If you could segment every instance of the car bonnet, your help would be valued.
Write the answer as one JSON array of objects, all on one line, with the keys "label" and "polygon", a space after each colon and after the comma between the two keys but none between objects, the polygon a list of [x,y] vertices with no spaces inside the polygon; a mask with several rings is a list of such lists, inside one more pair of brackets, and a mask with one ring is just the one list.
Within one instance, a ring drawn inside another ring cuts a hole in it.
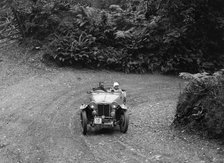
[{"label": "car bonnet", "polygon": [[91,97],[91,101],[94,101],[96,103],[106,103],[119,102],[121,98],[121,94],[119,93],[93,93]]}]

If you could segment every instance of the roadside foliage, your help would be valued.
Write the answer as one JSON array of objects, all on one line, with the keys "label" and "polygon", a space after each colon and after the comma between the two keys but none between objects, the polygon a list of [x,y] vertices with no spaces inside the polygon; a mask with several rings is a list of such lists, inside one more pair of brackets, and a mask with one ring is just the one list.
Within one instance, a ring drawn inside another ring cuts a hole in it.
[{"label": "roadside foliage", "polygon": [[215,138],[223,138],[224,134],[224,108],[223,110],[224,102],[224,70],[222,70],[212,74],[204,73],[191,74],[189,73],[181,73],[180,76],[184,78],[189,80],[188,84],[185,88],[183,92],[179,97],[175,118],[173,123],[177,127],[183,127],[186,129],[197,131],[202,131],[202,133],[210,137]]},{"label": "roadside foliage", "polygon": [[167,73],[176,73],[184,71],[191,72],[199,72],[206,71],[213,72],[223,67],[224,59],[224,1],[220,0],[135,0],[128,1],[124,0],[109,0],[111,1],[97,0],[92,1],[66,0],[61,1],[47,0],[32,0],[28,1],[24,4],[22,0],[16,1],[7,1],[12,11],[14,18],[23,40],[31,39],[35,43],[42,45],[46,55],[58,62],[71,65],[80,64],[83,66],[93,68],[104,68],[127,72],[131,72],[140,73],[157,71]]}]

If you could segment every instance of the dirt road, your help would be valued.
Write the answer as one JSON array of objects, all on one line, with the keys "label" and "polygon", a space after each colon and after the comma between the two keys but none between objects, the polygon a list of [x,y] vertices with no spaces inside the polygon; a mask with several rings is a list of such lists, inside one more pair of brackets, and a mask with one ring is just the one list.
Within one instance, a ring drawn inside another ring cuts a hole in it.
[{"label": "dirt road", "polygon": [[[203,140],[197,136],[187,134],[183,132],[171,129],[170,126],[174,116],[177,99],[179,92],[179,82],[183,85],[183,81],[177,78],[158,75],[135,75],[102,71],[98,72],[89,70],[59,69],[53,69],[40,74],[35,73],[0,88],[0,163],[54,163],[58,162],[63,163],[86,162],[107,162],[111,163],[118,162],[126,162],[130,163],[145,162],[190,162],[194,163],[217,162],[223,162],[224,158],[223,146],[219,145],[213,141]],[[107,129],[92,129],[86,136],[82,136],[79,113],[79,106],[84,100],[88,89],[99,81],[117,79],[121,83],[121,87],[127,90],[127,102],[129,107],[130,119],[129,131],[125,134],[120,133],[118,127],[113,130]]]}]

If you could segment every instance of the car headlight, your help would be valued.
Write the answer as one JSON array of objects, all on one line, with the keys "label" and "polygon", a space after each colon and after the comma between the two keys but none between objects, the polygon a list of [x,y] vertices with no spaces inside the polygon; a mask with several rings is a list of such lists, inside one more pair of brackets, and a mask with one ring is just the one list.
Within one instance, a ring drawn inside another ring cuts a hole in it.
[{"label": "car headlight", "polygon": [[111,105],[112,108],[115,109],[119,106],[118,105],[116,102],[113,102]]},{"label": "car headlight", "polygon": [[89,104],[89,107],[92,109],[96,109],[97,107],[97,105],[93,102]]}]

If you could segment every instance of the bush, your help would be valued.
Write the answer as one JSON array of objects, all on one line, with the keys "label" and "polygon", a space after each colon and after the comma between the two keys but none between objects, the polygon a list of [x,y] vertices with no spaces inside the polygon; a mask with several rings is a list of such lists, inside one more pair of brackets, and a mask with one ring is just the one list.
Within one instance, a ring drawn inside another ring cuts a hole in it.
[{"label": "bush", "polygon": [[[112,7],[107,8],[113,1],[104,4],[104,9],[98,9],[86,6],[77,5],[80,1],[67,0],[54,2],[54,0],[45,1],[40,0],[28,7],[18,8],[14,8],[14,15],[16,15],[19,26],[24,39],[29,38],[35,39],[43,42],[45,46],[46,54],[58,61],[65,63],[75,64],[79,62],[86,66],[107,68],[114,67],[118,70],[129,72],[136,72],[140,73],[157,71],[177,73],[185,71],[193,73],[206,71],[213,72],[223,67],[224,59],[223,55],[224,51],[223,45],[224,43],[224,13],[221,6],[224,7],[224,3],[220,0],[216,0],[212,3],[206,0],[193,0],[189,1],[185,0],[177,0],[165,2],[160,0],[156,1],[152,0],[146,1],[143,0],[126,2],[125,0],[115,2],[124,5],[123,9],[116,5]],[[84,5],[88,4],[86,0]],[[126,5],[122,4],[124,1]],[[104,1],[98,1],[103,3]]]},{"label": "bush", "polygon": [[[20,24],[22,24],[22,32],[25,38],[30,38],[45,42],[46,54],[51,56],[54,59],[67,64],[67,63],[72,64],[80,63],[86,66],[91,65],[91,67],[111,68],[122,71],[131,72],[145,72],[142,68],[144,61],[140,55],[142,46],[140,43],[144,36],[143,30],[145,30],[145,26],[135,25],[140,23],[144,18],[135,17],[140,15],[134,12],[133,13],[125,11],[106,11],[78,5],[71,6],[64,3],[54,3],[52,4],[46,4],[41,6],[37,5],[31,8],[30,13],[24,13],[24,11],[14,11],[19,15]],[[138,28],[138,31],[134,30]]]},{"label": "bush", "polygon": [[210,75],[206,73],[198,74],[181,73],[180,75],[186,79],[190,79],[190,81],[185,88],[183,93],[179,97],[175,118],[173,122],[175,126],[183,126],[188,129],[193,129],[197,131],[202,131],[210,136],[215,137],[224,137],[224,108],[223,110],[224,104],[224,70],[223,70]]}]

